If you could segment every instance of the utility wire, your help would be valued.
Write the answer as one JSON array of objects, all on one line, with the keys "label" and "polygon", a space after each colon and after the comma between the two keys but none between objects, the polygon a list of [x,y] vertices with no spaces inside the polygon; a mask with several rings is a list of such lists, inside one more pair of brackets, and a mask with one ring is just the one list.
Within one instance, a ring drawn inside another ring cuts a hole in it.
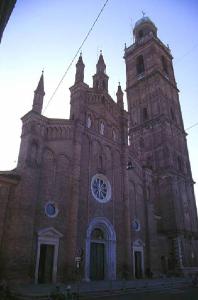
[{"label": "utility wire", "polygon": [[68,66],[66,70],[58,84],[49,100],[46,105],[43,112],[45,112],[50,103],[54,97],[57,91],[65,77],[71,67],[73,63],[83,46],[86,41],[91,33],[100,16],[105,8],[109,0],[106,0],[97,16],[95,20],[85,37],[77,51],[72,60]]},{"label": "utility wire", "polygon": [[198,125],[198,122],[185,129],[187,131],[194,127]]},{"label": "utility wire", "polygon": [[185,53],[180,57],[176,59],[176,64],[175,62],[176,66],[179,62],[180,63],[181,60],[185,57],[189,55],[192,51],[198,47],[198,41],[195,45],[194,43],[194,46],[191,48]]},{"label": "utility wire", "polygon": [[[196,43],[192,48],[188,50],[185,54],[178,59],[176,59],[176,66],[179,61],[180,64],[180,61],[191,53],[194,49],[198,47],[198,43]],[[197,122],[192,125],[185,129],[187,131],[197,126],[198,126],[198,122]]]},{"label": "utility wire", "polygon": [[[54,91],[46,105],[43,111],[44,113],[48,107],[50,103],[53,99],[56,93],[62,82],[67,74],[73,63],[83,46],[86,41],[91,33],[100,16],[105,8],[109,0],[106,0],[97,16],[95,20],[85,37],[77,51],[72,60],[68,66],[66,70]],[[194,46],[181,57],[178,60],[177,58],[176,64],[181,61],[184,57],[190,54],[191,51],[195,49],[198,45],[198,43],[197,42]],[[198,122],[185,129],[187,131],[194,127],[198,125]]]}]

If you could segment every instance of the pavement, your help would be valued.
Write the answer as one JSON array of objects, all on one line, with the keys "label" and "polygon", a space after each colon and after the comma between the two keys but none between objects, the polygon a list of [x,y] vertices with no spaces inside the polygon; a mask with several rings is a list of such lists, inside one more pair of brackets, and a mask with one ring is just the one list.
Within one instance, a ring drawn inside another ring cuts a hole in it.
[{"label": "pavement", "polygon": [[[167,295],[171,294],[174,295],[182,293],[190,288],[192,289],[192,280],[189,278],[180,278],[172,277],[174,278],[151,279],[131,280],[101,281],[79,282],[67,282],[64,284],[49,285],[47,284],[36,284],[22,285],[18,286],[13,289],[14,294],[18,296],[19,299],[24,300],[45,300],[49,299],[50,294],[55,291],[57,285],[62,293],[67,294],[68,290],[71,294],[75,293],[80,295],[80,299],[102,299],[108,297],[108,299],[135,299],[134,296],[138,299],[154,299],[152,295],[156,294],[160,295],[160,299],[166,299],[161,296],[162,294]],[[198,299],[198,289],[197,287],[196,292],[197,297],[192,299]],[[127,298],[127,295],[132,295],[133,293],[133,298]],[[147,298],[141,298],[141,295],[147,295]],[[184,298],[182,299],[188,300],[188,298]],[[151,295],[151,298],[148,296]]]},{"label": "pavement", "polygon": [[[196,288],[183,288],[183,289],[160,291],[147,292],[133,293],[128,293],[117,295],[110,295],[105,297],[101,297],[97,299],[104,300],[160,300],[197,300],[198,298],[198,289]],[[81,300],[96,300],[96,298],[91,297],[87,297],[83,299]]]}]

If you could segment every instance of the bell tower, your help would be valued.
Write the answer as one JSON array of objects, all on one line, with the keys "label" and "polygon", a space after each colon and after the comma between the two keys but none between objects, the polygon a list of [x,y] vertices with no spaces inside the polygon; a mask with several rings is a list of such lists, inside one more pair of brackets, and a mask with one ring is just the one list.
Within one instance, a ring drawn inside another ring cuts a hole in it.
[{"label": "bell tower", "polygon": [[148,17],[144,17],[136,22],[133,32],[134,36],[134,43],[125,50],[125,54],[127,85],[126,89],[130,122],[129,127],[130,148],[136,155],[143,167],[151,168],[153,171],[153,179],[156,184],[155,193],[155,214],[157,218],[159,238],[162,239],[168,247],[167,250],[160,246],[161,240],[159,244],[160,257],[163,257],[162,268],[169,270],[183,270],[183,268],[198,265],[198,258],[195,253],[198,247],[197,240],[197,216],[193,185],[186,138],[186,134],[184,129],[178,94],[179,91],[176,84],[172,62],[173,57],[168,46],[164,45],[157,35],[157,28],[153,22]]}]

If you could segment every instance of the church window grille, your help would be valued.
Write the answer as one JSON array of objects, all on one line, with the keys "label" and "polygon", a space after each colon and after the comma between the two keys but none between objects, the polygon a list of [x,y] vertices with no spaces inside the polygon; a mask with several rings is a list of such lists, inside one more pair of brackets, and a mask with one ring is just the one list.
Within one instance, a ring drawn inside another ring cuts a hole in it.
[{"label": "church window grille", "polygon": [[145,69],[144,64],[144,59],[142,55],[141,55],[137,57],[136,62],[136,67],[137,75],[139,75],[143,73],[144,73]]},{"label": "church window grille", "polygon": [[111,198],[111,186],[109,181],[105,175],[101,174],[97,174],[93,176],[91,182],[91,189],[93,197],[99,202],[104,203],[108,202]]}]

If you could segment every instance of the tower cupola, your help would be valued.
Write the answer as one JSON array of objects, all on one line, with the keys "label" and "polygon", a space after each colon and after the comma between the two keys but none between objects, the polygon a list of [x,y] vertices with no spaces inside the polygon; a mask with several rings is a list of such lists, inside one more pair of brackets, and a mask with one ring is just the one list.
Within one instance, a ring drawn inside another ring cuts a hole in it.
[{"label": "tower cupola", "polygon": [[79,83],[80,82],[84,82],[84,70],[85,66],[83,62],[82,56],[82,52],[79,57],[78,61],[76,65],[76,71],[75,80],[75,84]]},{"label": "tower cupola", "polygon": [[157,36],[157,28],[153,22],[151,21],[149,17],[147,17],[143,16],[142,18],[135,23],[135,26],[133,32],[135,38],[135,42],[136,42],[144,37],[148,35],[152,35],[153,34],[156,38]]}]

